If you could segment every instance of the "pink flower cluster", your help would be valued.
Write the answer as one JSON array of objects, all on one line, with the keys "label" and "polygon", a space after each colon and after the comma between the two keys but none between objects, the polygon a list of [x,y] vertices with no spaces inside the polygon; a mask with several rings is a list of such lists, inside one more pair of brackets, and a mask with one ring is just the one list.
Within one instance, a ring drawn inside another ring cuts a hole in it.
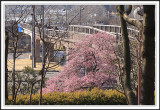
[{"label": "pink flower cluster", "polygon": [[76,43],[74,47],[69,52],[68,58],[69,60],[65,66],[63,67],[61,72],[55,77],[51,78],[46,82],[46,86],[43,90],[43,94],[46,93],[55,91],[66,92],[71,92],[84,89],[96,87],[103,88],[105,84],[106,85],[112,86],[112,85],[116,79],[117,66],[113,63],[114,57],[114,49],[113,45],[115,42],[115,38],[112,36],[105,34],[99,33],[97,34],[86,36],[83,37],[85,38]]}]

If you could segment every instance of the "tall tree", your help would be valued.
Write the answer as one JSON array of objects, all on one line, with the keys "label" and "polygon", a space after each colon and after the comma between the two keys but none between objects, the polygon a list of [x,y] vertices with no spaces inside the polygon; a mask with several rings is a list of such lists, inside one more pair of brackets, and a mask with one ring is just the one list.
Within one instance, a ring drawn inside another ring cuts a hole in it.
[{"label": "tall tree", "polygon": [[[22,53],[22,52],[18,50],[18,43],[20,42],[18,42],[22,35],[22,33],[21,32],[17,32],[18,27],[17,25],[22,22],[25,22],[25,18],[27,17],[30,12],[29,6],[19,5],[19,6],[17,5],[13,6],[7,5],[5,8],[5,10],[7,10],[5,14],[5,21],[6,19],[5,24],[6,26],[5,31],[7,31],[11,34],[10,39],[12,40],[8,43],[11,44],[12,44],[13,50],[12,49],[13,54],[13,58],[12,75],[12,94],[13,104],[16,104],[16,89],[15,91],[16,87],[15,76],[16,75],[15,72],[15,66],[16,60]],[[6,78],[7,80],[7,76],[6,74]],[[20,11],[20,12],[18,11],[19,9]],[[6,84],[8,84],[7,82]]]},{"label": "tall tree", "polygon": [[[37,25],[39,35],[40,39],[44,45],[44,48],[43,49],[45,50],[43,54],[44,58],[43,56],[43,62],[42,67],[40,73],[41,77],[40,82],[40,96],[39,103],[41,106],[43,98],[42,95],[43,93],[42,88],[44,85],[46,72],[49,71],[47,70],[53,68],[63,62],[64,58],[61,58],[60,61],[59,61],[54,65],[50,66],[51,61],[56,57],[56,54],[58,54],[58,50],[60,50],[62,46],[61,40],[62,41],[65,35],[66,37],[67,33],[68,32],[63,32],[65,33],[58,35],[60,34],[55,34],[55,31],[53,31],[52,38],[49,34],[49,36],[43,31],[45,30],[43,30],[46,24],[46,20],[44,19],[39,19],[39,21],[37,17],[35,17],[35,21],[38,22],[38,20],[40,25]],[[54,6],[50,5],[51,6],[46,6],[47,7],[48,7],[46,11],[45,7],[45,6],[38,6],[34,7],[36,8],[36,12],[38,11],[37,8],[39,8],[40,13],[41,11],[40,18],[42,17],[42,16],[46,18],[46,14],[50,12],[50,13],[54,11],[53,10]],[[54,55],[50,55],[54,53],[53,52],[52,50],[53,50],[55,45],[56,45],[57,49],[57,51],[54,51],[55,53]],[[68,22],[69,25],[75,18],[79,13],[74,17],[73,17],[71,21]],[[51,17],[49,17],[48,20],[53,22],[51,23],[54,24],[55,20],[51,20]],[[58,26],[63,26],[63,24],[59,24]],[[48,60],[47,61],[47,57],[48,57],[51,56]],[[58,14],[57,17],[58,19],[59,13],[56,13]],[[57,39],[54,37],[58,37]],[[42,12],[44,12],[45,10],[45,13]],[[56,21],[57,22],[60,20]],[[67,26],[66,28],[68,28]]]},{"label": "tall tree", "polygon": [[146,105],[150,105],[154,104],[154,91],[155,73],[155,6],[153,5],[144,5],[143,8],[143,22],[142,22],[139,20],[131,18],[128,16],[130,13],[132,9],[132,7],[130,4],[128,7],[127,5],[126,11],[122,10],[119,10],[120,13],[124,20],[128,23],[136,27],[142,34],[142,70],[142,79],[141,84],[142,82],[141,95],[141,104]]},{"label": "tall tree", "polygon": [[43,93],[51,92],[55,91],[72,92],[85,89],[90,89],[90,91],[93,87],[97,87],[102,88],[106,86],[114,87],[113,86],[113,84],[117,84],[115,83],[117,76],[118,70],[117,66],[113,61],[115,60],[114,51],[116,47],[112,47],[114,46],[111,44],[115,44],[115,39],[114,37],[107,34],[103,34],[99,33],[97,34],[88,36],[84,36],[84,39],[80,40],[81,41],[76,42],[72,49],[69,51],[68,60],[67,64],[63,67],[61,72],[55,77],[49,79],[46,83],[46,87],[44,88],[43,89]]},{"label": "tall tree", "polygon": [[144,5],[143,8],[143,20],[142,37],[143,41],[142,54],[142,87],[141,91],[142,91],[142,97],[141,103],[147,105],[153,105],[154,103],[154,91],[155,73],[155,6],[151,5],[152,6],[146,5]]},{"label": "tall tree", "polygon": [[[42,89],[44,86],[45,81],[45,77],[46,73],[48,70],[49,69],[53,68],[61,63],[63,59],[62,59],[54,65],[50,66],[50,65],[52,61],[55,57],[58,52],[57,53],[58,49],[59,51],[61,46],[62,46],[61,41],[63,38],[63,36],[67,33],[61,34],[63,35],[53,34],[52,37],[46,34],[44,30],[44,27],[46,23],[45,22],[45,16],[44,11],[45,13],[44,7],[46,6],[41,5],[41,10],[42,14],[41,12],[42,20],[40,22],[41,25],[38,26],[38,30],[40,39],[42,42],[42,48],[43,46],[42,52],[43,50],[42,57],[42,67],[39,73],[41,75],[40,84],[40,96],[39,103],[41,106],[43,98],[42,95],[43,92]],[[49,57],[49,54],[53,54],[53,52],[52,50],[54,49],[54,45],[57,45],[59,42],[59,45],[57,46],[57,50],[56,52],[55,55],[52,55],[47,61],[47,57]],[[55,37],[58,37],[58,39],[53,38]],[[37,18],[35,18],[35,21],[37,21]],[[34,82],[33,85],[34,87]],[[32,90],[31,93],[32,95]]]},{"label": "tall tree", "polygon": [[[124,62],[123,71],[121,75],[121,78],[122,84],[126,98],[129,105],[133,105],[137,104],[137,101],[134,94],[132,89],[131,88],[131,79],[130,81],[131,77],[130,79],[131,69],[131,63],[130,52],[129,41],[127,29],[127,25],[125,20],[124,20],[122,16],[120,16],[121,31],[122,35],[123,43],[123,52]],[[124,6],[121,5],[120,7],[119,5],[119,9],[120,11],[124,11]]]},{"label": "tall tree", "polygon": [[5,99],[8,100],[8,83],[7,85],[8,81],[8,70],[7,66],[8,56],[8,49],[9,39],[8,32],[5,32],[6,36],[5,34]]}]

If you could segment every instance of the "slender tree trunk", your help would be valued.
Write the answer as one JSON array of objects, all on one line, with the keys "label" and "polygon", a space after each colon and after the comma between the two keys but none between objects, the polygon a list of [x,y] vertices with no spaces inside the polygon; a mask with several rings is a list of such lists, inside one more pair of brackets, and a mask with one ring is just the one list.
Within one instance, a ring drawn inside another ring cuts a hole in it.
[{"label": "slender tree trunk", "polygon": [[12,76],[12,84],[13,82],[12,89],[12,97],[14,105],[15,103],[15,53],[13,53],[13,63]]},{"label": "slender tree trunk", "polygon": [[42,103],[42,91],[43,81],[43,77],[42,79],[43,75],[41,78],[41,79],[40,92],[40,98],[39,105],[43,104]]},{"label": "slender tree trunk", "polygon": [[32,104],[31,100],[32,102],[32,96],[33,88],[34,84],[31,84],[30,97],[30,104]]},{"label": "slender tree trunk", "polygon": [[[129,40],[128,35],[126,21],[122,18],[124,17],[120,16],[121,32],[122,32],[123,46],[124,52],[123,50],[124,61],[123,72],[121,76],[122,84],[124,88],[124,92],[127,99],[129,105],[133,105],[137,104],[137,101],[135,95],[132,90],[131,85],[130,75],[131,71],[131,62],[130,53]],[[124,6],[120,6],[120,10],[124,11]]]},{"label": "slender tree trunk", "polygon": [[15,31],[14,27],[15,28],[13,24],[12,29],[12,36],[14,40],[13,42],[13,46],[14,50],[13,51],[13,63],[12,76],[12,80],[13,84],[12,89],[12,94],[13,104],[16,104],[16,99],[15,95],[16,97],[15,90],[15,65],[16,59],[17,49],[18,39],[18,35],[14,35],[14,29]]},{"label": "slender tree trunk", "polygon": [[[40,99],[39,103],[41,106],[42,102],[42,91],[44,76],[45,62],[46,61],[45,50],[45,42],[46,41],[42,41],[42,64],[41,75],[41,79],[40,92]],[[44,31],[44,5],[41,6],[42,12],[42,22],[41,20],[42,26],[42,39],[44,40],[44,34],[45,36]]]},{"label": "slender tree trunk", "polygon": [[[18,84],[17,91],[16,89],[15,96],[15,101],[16,99],[17,95],[21,84],[21,79]],[[15,103],[16,103],[17,102],[15,102]]]},{"label": "slender tree trunk", "polygon": [[43,61],[44,61],[42,66],[42,70],[40,71],[41,73],[41,79],[40,92],[40,99],[39,103],[41,106],[42,102],[42,90],[45,76],[44,74],[45,72],[45,65],[46,61],[46,57],[47,56],[43,57]]},{"label": "slender tree trunk", "polygon": [[42,91],[44,79],[44,68],[43,66],[41,73],[41,79],[40,92],[40,98],[39,105],[43,104],[42,103]]},{"label": "slender tree trunk", "polygon": [[155,7],[154,5],[150,6],[148,5],[144,5],[143,12],[143,25],[142,38],[143,42],[142,51],[142,80],[141,97],[141,103],[144,105],[153,105],[154,103],[154,91],[155,73]]},{"label": "slender tree trunk", "polygon": [[32,104],[32,98],[33,88],[36,82],[41,81],[39,80],[36,81],[32,83],[31,84],[30,97],[30,104]]},{"label": "slender tree trunk", "polygon": [[17,103],[16,102],[15,97],[15,67],[16,53],[16,47],[17,49],[16,42],[14,32],[14,24],[12,27],[12,36],[14,40],[13,43],[13,50],[14,48],[13,53],[13,62],[12,75],[12,84],[13,82],[12,89],[12,96],[13,104]]},{"label": "slender tree trunk", "polygon": [[7,102],[8,98],[8,70],[7,65],[8,55],[8,51],[9,39],[8,32],[4,33],[6,34],[5,45],[5,99]]}]

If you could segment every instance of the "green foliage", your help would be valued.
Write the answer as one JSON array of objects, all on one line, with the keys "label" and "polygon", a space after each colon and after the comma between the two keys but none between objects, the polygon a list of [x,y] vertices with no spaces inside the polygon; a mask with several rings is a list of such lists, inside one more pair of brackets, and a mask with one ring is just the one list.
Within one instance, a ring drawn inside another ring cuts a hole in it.
[{"label": "green foliage", "polygon": [[30,82],[30,83],[35,81],[38,76],[39,75],[37,71],[36,71],[32,68],[30,66],[26,66],[26,68],[25,66],[23,70],[22,70],[24,74],[24,77],[25,81]]},{"label": "green foliage", "polygon": [[[38,80],[37,77],[39,76],[38,71],[36,71],[32,68],[29,66],[25,66],[24,69],[23,69],[21,74],[20,75],[22,76],[21,80],[25,81],[27,83],[22,83],[19,91],[20,94],[29,94],[30,92],[30,90],[32,83]],[[36,85],[37,83],[38,85],[34,86],[33,89],[33,93],[37,92],[39,88],[39,85],[37,81]]]},{"label": "green foliage", "polygon": [[25,66],[23,70],[22,71],[26,74],[30,74],[34,76],[32,77],[37,76],[35,74],[35,70],[29,66]]},{"label": "green foliage", "polygon": [[[126,100],[124,95],[120,93],[115,90],[109,89],[111,90],[101,90],[97,88],[95,88],[90,91],[80,91],[67,93],[63,92],[58,92],[48,93],[43,95],[42,105],[127,105]],[[29,99],[29,95],[18,95],[16,101],[17,105],[29,105],[30,103]],[[32,96],[32,105],[38,105],[39,101],[39,94],[36,94]],[[11,97],[9,97],[9,102],[11,102]],[[9,103],[7,104],[11,104],[13,103]]]}]

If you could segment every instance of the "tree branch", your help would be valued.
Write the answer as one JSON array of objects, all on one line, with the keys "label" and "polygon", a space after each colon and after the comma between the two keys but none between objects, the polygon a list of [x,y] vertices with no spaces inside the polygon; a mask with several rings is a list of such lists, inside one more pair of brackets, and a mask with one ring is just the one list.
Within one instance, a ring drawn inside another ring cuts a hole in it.
[{"label": "tree branch", "polygon": [[140,30],[142,30],[142,24],[139,20],[132,18],[131,18],[128,16],[130,13],[132,9],[132,6],[131,5],[127,5],[127,7],[126,11],[122,10],[119,9],[121,7],[118,7],[118,10],[118,11],[125,21],[130,24],[136,27]]},{"label": "tree branch", "polygon": [[142,30],[142,24],[139,20],[128,17],[127,13],[125,13],[122,15],[125,21],[130,24],[136,27],[140,30]]}]

